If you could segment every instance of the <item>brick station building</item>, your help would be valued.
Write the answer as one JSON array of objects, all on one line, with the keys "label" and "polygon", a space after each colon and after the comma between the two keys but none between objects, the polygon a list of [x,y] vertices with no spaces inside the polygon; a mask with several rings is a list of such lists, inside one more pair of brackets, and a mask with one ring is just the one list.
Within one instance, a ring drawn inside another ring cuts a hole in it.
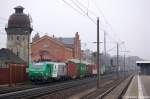
[{"label": "brick station building", "polygon": [[46,35],[42,37],[41,37],[37,34],[32,38],[31,51],[32,62],[33,61],[37,61],[41,59],[45,59],[57,61],[61,61],[64,62],[68,59],[73,58],[79,59],[80,57],[80,52],[81,54],[80,49],[81,49],[80,46],[80,41],[78,32],[76,32],[75,37],[67,37],[63,38],[63,37],[58,38],[47,36],[49,35]]}]

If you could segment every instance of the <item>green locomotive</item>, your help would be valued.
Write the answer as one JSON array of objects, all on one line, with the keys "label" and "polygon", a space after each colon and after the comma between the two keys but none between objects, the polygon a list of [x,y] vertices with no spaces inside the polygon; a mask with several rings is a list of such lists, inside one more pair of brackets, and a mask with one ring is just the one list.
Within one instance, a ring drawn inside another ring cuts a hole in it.
[{"label": "green locomotive", "polygon": [[41,62],[33,62],[33,63],[29,65],[29,79],[34,82],[35,81],[44,81],[44,82],[46,81],[57,80],[62,78],[63,79],[65,78],[67,73],[66,69],[66,65],[65,63],[55,62],[39,61]]},{"label": "green locomotive", "polygon": [[29,77],[31,81],[42,81],[47,80],[51,77],[53,70],[53,64],[45,62],[33,62],[33,63],[29,65]]}]

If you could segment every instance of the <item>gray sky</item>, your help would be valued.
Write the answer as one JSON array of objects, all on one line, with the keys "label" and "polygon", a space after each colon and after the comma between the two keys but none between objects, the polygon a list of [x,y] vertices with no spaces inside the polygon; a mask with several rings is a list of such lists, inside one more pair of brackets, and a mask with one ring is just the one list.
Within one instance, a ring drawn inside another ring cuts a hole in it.
[{"label": "gray sky", "polygon": [[[96,21],[96,16],[100,17],[101,26],[100,24],[101,29],[101,40],[103,40],[103,32],[102,30],[105,30],[107,34],[107,49],[109,49],[116,46],[114,42],[115,41],[124,41],[126,46],[126,49],[130,51],[129,55],[134,55],[139,56],[145,59],[150,59],[150,57],[149,53],[150,47],[148,44],[150,41],[149,36],[150,38],[150,10],[149,12],[150,6],[150,0],[77,0],[81,3],[86,7],[85,11],[86,13],[88,8],[89,16],[90,16]],[[75,32],[79,32],[82,42],[82,48],[88,48],[94,50],[96,50],[96,45],[89,42],[93,42],[96,41],[96,26],[92,21],[88,19],[86,15],[82,14],[80,14],[74,10],[66,4],[61,0],[0,0],[0,37],[1,35],[0,40],[1,40],[0,44],[0,48],[5,47],[6,47],[6,34],[4,30],[5,25],[7,24],[7,20],[12,13],[14,13],[14,9],[13,8],[19,5],[23,6],[25,9],[25,13],[29,13],[31,16],[33,21],[32,24],[35,30],[40,32],[40,35],[48,34],[49,35],[54,35],[57,37],[73,37],[75,34]],[[75,7],[75,5],[70,1],[72,0],[64,0],[67,2],[71,4]],[[124,50],[124,46],[122,45],[120,49],[120,50]],[[36,32],[32,32],[32,37],[35,33]],[[103,43],[102,46],[100,47],[103,47]],[[105,18],[103,16],[104,14]],[[97,9],[99,8],[100,10]],[[99,11],[101,10],[102,12]]]}]

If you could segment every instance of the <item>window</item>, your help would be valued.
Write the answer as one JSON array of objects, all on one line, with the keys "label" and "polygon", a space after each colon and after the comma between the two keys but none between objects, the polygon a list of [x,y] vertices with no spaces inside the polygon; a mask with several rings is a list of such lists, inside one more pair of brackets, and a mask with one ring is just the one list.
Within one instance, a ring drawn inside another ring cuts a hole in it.
[{"label": "window", "polygon": [[11,40],[13,40],[13,34],[11,37]]},{"label": "window", "polygon": [[9,49],[13,52],[13,48]]},{"label": "window", "polygon": [[43,47],[44,48],[48,48],[48,44],[44,44]]},{"label": "window", "polygon": [[23,40],[25,40],[25,37],[23,35]]},{"label": "window", "polygon": [[65,71],[65,67],[63,67],[62,69],[63,73]]},{"label": "window", "polygon": [[17,50],[17,56],[19,56],[19,52]]},{"label": "window", "polygon": [[17,38],[18,41],[20,39],[18,35]]},{"label": "window", "polygon": [[32,68],[43,68],[43,63],[38,63],[34,62],[32,66]]},{"label": "window", "polygon": [[17,56],[19,56],[19,51],[17,47],[17,54],[16,52]]}]

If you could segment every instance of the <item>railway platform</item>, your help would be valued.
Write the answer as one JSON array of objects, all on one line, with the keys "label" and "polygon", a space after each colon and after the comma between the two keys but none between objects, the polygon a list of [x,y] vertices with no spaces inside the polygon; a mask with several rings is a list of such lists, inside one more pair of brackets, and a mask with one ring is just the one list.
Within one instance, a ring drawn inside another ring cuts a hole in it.
[{"label": "railway platform", "polygon": [[150,99],[150,75],[135,75],[126,92],[123,97],[123,99]]}]

